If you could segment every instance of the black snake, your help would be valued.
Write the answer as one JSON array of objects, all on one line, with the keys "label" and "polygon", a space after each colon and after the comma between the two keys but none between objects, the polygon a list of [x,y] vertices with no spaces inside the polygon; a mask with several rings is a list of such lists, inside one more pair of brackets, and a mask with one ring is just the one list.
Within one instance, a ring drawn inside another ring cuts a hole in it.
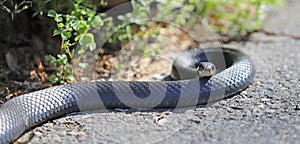
[{"label": "black snake", "polygon": [[[251,80],[254,76],[255,70],[250,58],[240,51],[235,49],[219,48],[210,48],[206,49],[196,49],[190,50],[182,54],[175,62],[173,68],[172,77],[182,79],[175,81],[157,81],[153,82],[125,81],[116,81],[112,82],[108,81],[70,84],[56,86],[42,90],[22,95],[12,99],[5,103],[0,108],[0,143],[7,143],[12,142],[20,136],[26,131],[48,120],[56,118],[73,112],[102,109],[127,108],[141,109],[158,108],[173,108],[191,106],[208,103],[220,100],[237,93],[244,89],[249,85]],[[213,76],[201,78],[197,77],[198,73],[196,69],[198,65],[201,61],[209,61],[215,64],[217,69]]]}]

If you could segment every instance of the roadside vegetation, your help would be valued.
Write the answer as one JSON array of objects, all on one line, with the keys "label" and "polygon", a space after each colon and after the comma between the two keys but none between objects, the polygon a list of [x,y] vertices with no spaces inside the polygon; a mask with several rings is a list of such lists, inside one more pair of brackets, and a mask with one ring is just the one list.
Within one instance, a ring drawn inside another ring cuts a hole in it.
[{"label": "roadside vegetation", "polygon": [[[157,13],[163,15],[173,18],[175,24],[182,25],[192,25],[196,22],[191,19],[186,18],[186,13],[190,12],[194,12],[203,18],[203,21],[207,22],[212,29],[219,34],[231,37],[239,37],[256,30],[262,26],[262,21],[265,14],[264,8],[270,6],[279,6],[284,4],[284,0],[196,0],[148,0],[130,1],[133,7],[133,11],[122,14],[117,17],[107,17],[104,12],[112,7],[128,1],[122,0],[118,2],[106,0],[93,0],[89,1],[79,0],[69,1],[51,0],[2,0],[0,3],[0,13],[7,15],[2,20],[9,18],[12,20],[16,19],[16,16],[29,10],[32,18],[40,16],[51,18],[54,24],[54,28],[52,31],[52,37],[59,37],[60,41],[60,52],[56,55],[46,55],[45,59],[52,64],[55,70],[49,77],[49,81],[53,84],[65,84],[74,81],[72,65],[70,61],[76,55],[75,46],[80,45],[82,49],[76,54],[83,55],[88,51],[92,51],[96,49],[96,37],[91,31],[95,29],[101,29],[105,28],[112,29],[120,29],[107,41],[110,43],[125,43],[131,39],[137,40],[152,37],[157,37],[160,27],[170,27],[175,26],[158,23],[132,23],[121,27],[114,24],[115,19],[126,21],[133,18],[147,16],[147,12],[151,11],[151,6],[155,3],[157,7]],[[145,56],[152,53],[145,49]],[[172,13],[177,10],[181,13]]]}]

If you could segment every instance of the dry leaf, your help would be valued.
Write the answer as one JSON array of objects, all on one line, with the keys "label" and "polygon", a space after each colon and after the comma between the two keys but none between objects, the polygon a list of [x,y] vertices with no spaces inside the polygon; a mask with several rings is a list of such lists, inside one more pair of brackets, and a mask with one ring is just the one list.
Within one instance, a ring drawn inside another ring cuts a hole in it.
[{"label": "dry leaf", "polygon": [[17,68],[18,64],[17,63],[17,59],[9,52],[8,51],[5,55],[5,57],[7,64],[10,69],[15,70]]},{"label": "dry leaf", "polygon": [[39,62],[37,71],[40,73],[42,73],[44,70],[43,64],[40,62]]}]

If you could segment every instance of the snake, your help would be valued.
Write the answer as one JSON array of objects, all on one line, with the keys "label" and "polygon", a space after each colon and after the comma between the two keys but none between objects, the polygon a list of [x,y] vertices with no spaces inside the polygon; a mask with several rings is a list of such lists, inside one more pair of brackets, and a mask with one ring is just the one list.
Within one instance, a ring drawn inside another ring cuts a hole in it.
[{"label": "snake", "polygon": [[[95,110],[106,110],[120,108],[145,109],[168,108],[177,108],[193,106],[216,102],[234,95],[244,90],[250,85],[255,73],[255,68],[251,58],[241,51],[235,48],[222,48],[196,48],[188,50],[179,55],[173,63],[171,75],[172,80],[166,81],[96,81],[59,85],[18,96],[7,101],[0,108],[0,143],[9,143],[13,142],[27,131],[46,122],[66,115],[72,113]],[[209,67],[208,71],[205,67]],[[214,74],[206,74],[210,72]]]}]

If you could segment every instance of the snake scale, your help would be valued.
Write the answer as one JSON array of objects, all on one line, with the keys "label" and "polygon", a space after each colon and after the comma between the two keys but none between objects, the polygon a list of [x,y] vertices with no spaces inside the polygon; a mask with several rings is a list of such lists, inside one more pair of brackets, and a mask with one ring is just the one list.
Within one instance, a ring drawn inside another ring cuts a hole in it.
[{"label": "snake scale", "polygon": [[[169,81],[151,81],[147,82],[133,81],[108,81],[80,83],[61,85],[22,95],[12,99],[3,104],[0,108],[0,143],[8,143],[12,142],[22,135],[26,131],[49,120],[63,116],[70,113],[84,111],[102,109],[127,108],[139,109],[162,108],[175,108],[199,105],[217,101],[223,99],[239,92],[246,88],[250,83],[254,76],[255,70],[251,59],[246,55],[237,49],[221,48],[209,48],[205,49],[192,49],[181,54],[175,61],[173,67],[172,76],[181,80]],[[198,64],[203,61],[209,61],[215,64],[217,69],[215,74],[209,77],[197,78],[196,68]]]}]

